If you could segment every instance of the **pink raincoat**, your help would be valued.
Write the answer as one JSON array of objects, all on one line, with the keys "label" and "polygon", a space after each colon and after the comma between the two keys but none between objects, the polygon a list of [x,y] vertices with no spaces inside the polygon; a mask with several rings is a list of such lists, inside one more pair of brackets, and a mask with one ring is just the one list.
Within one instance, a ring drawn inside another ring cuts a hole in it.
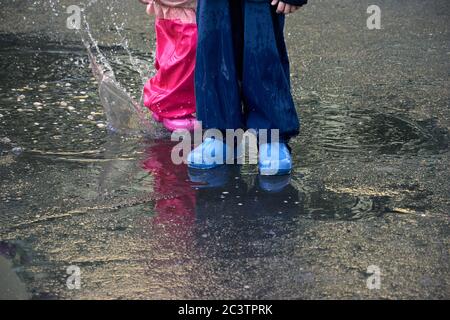
[{"label": "pink raincoat", "polygon": [[156,44],[156,57],[155,61],[156,75],[148,81],[144,88],[144,104],[159,118],[175,119],[190,116],[195,113],[194,77],[197,38],[196,13],[196,0],[146,0],[148,13],[155,16]]}]

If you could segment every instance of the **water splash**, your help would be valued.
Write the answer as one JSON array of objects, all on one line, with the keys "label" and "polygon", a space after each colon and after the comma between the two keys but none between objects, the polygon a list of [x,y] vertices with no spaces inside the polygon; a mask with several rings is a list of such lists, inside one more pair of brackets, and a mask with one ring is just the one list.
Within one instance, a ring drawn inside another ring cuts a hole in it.
[{"label": "water splash", "polygon": [[125,134],[137,135],[141,134],[148,135],[155,133],[154,127],[139,104],[130,96],[116,79],[113,69],[108,61],[101,51],[97,43],[90,32],[89,24],[85,22],[86,28],[84,29],[86,34],[81,33],[82,37],[82,41],[86,48],[93,73],[98,82],[100,99],[105,111],[110,131]]}]

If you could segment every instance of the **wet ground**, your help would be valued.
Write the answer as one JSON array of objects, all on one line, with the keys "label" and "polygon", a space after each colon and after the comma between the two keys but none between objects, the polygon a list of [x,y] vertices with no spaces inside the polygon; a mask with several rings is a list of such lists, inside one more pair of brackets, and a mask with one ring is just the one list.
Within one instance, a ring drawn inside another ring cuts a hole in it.
[{"label": "wet ground", "polygon": [[[379,1],[382,12],[382,30],[368,30],[366,25],[368,1],[317,1],[288,18],[287,37],[292,63],[293,90],[302,122],[302,134],[292,142],[295,167],[290,178],[261,179],[254,166],[224,167],[208,173],[190,171],[169,161],[172,144],[165,135],[136,138],[107,133],[104,109],[98,95],[98,84],[89,67],[89,60],[77,33],[65,28],[65,7],[70,1],[1,1],[0,30],[0,297],[47,299],[270,298],[346,298],[418,298],[449,299],[449,137],[450,3],[446,0]],[[142,76],[151,72],[153,36],[151,24],[139,4],[99,1],[86,9],[92,33],[128,94],[139,100]],[[68,290],[66,269],[73,264],[81,269],[81,289]],[[375,291],[367,288],[368,266],[377,266],[381,271],[381,288]]]}]

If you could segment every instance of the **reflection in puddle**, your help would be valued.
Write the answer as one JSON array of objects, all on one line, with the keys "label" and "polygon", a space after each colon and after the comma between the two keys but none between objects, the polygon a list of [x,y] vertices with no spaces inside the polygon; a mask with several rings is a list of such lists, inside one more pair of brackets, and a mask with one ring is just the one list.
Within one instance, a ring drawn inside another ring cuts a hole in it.
[{"label": "reflection in puddle", "polygon": [[302,180],[302,175],[267,177],[260,176],[249,171],[246,167],[225,165],[212,170],[201,170],[189,169],[184,165],[174,165],[170,158],[172,149],[176,143],[165,140],[151,142],[146,153],[147,157],[144,163],[144,169],[151,173],[154,183],[154,193],[162,198],[157,202],[155,208],[160,215],[171,216],[175,220],[175,215],[184,216],[194,215],[198,218],[207,216],[231,219],[238,217],[251,221],[269,215],[276,217],[302,217],[316,219],[355,219],[372,215],[380,215],[390,210],[387,206],[389,197],[376,195],[359,197],[353,194],[337,193],[322,187],[318,188],[317,183],[311,182],[305,184]]}]

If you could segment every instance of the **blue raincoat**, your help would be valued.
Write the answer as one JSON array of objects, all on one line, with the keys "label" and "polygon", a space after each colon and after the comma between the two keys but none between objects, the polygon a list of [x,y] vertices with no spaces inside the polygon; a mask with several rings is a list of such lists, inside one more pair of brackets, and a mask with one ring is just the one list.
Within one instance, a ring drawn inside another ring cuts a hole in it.
[{"label": "blue raincoat", "polygon": [[[203,122],[203,128],[228,129],[279,129],[281,138],[287,140],[299,133],[299,121],[291,93],[288,55],[284,38],[285,15],[276,13],[276,8],[270,4],[271,0],[199,0],[197,13],[198,35],[198,43],[195,79],[197,118]],[[287,0],[286,3],[297,5],[304,5],[307,0]]]}]

